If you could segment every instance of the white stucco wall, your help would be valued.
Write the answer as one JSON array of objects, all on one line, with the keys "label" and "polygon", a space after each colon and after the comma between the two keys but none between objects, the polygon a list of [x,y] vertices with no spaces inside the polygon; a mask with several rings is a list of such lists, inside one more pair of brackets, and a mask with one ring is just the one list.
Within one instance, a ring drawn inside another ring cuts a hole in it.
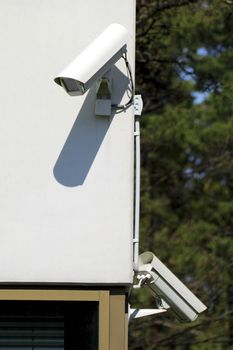
[{"label": "white stucco wall", "polygon": [[[126,26],[132,36],[128,44],[128,57],[134,70],[134,20],[135,4],[133,0],[0,0],[0,74],[1,78],[0,93],[0,282],[49,282],[126,284],[132,282],[133,181],[133,108],[109,118],[96,118],[94,114],[95,87],[81,97],[69,97],[63,89],[53,82],[53,78],[86,46],[111,23],[119,23]],[[114,68],[113,97],[115,103],[119,103],[128,81],[123,60],[120,60]],[[127,102],[127,95],[122,99]]]}]

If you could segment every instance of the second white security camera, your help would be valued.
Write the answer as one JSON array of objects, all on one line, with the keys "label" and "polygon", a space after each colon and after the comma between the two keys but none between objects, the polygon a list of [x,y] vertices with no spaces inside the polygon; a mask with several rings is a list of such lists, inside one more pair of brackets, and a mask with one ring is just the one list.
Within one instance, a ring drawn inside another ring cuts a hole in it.
[{"label": "second white security camera", "polygon": [[170,307],[179,319],[183,321],[194,321],[200,313],[206,310],[206,306],[171,272],[152,252],[145,252],[139,256],[139,266],[137,274],[137,278],[142,281],[145,286],[150,290],[156,299],[160,299],[162,307],[166,308]]},{"label": "second white security camera", "polygon": [[128,30],[124,26],[115,23],[108,27],[72,62],[54,79],[56,83],[63,87],[68,94],[72,96],[82,95],[91,87],[93,83],[104,75],[122,56],[126,51],[126,45],[129,38]]}]

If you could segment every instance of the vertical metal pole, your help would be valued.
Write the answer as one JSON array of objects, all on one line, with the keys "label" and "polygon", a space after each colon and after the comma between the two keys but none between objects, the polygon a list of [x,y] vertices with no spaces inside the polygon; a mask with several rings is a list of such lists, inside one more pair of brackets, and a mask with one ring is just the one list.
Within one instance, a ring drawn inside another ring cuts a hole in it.
[{"label": "vertical metal pole", "polygon": [[134,199],[135,203],[134,204],[135,208],[134,215],[134,236],[133,240],[134,266],[134,270],[136,270],[137,272],[138,267],[139,245],[139,235],[140,213],[140,117],[142,112],[143,106],[143,102],[141,96],[142,95],[135,95],[134,100],[135,122],[135,129],[134,133],[135,139],[135,194]]},{"label": "vertical metal pole", "polygon": [[135,138],[135,197],[134,201],[135,199],[134,207],[135,205],[134,220],[134,237],[133,241],[134,245],[134,268],[136,271],[138,266],[139,244],[139,235],[140,213],[140,121],[138,116],[135,116],[135,134],[134,132]]}]

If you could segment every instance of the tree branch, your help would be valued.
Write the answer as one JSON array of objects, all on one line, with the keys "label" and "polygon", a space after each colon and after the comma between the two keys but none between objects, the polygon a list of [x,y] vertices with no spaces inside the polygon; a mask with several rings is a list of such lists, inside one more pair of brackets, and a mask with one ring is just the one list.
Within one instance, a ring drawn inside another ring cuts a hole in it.
[{"label": "tree branch", "polygon": [[[143,36],[145,36],[151,29],[154,25],[156,21],[156,15],[166,10],[172,9],[172,8],[185,6],[197,3],[200,1],[198,0],[168,0],[164,1],[155,1],[153,5],[150,8],[146,17],[149,18],[153,19],[147,27],[143,32],[137,35],[137,38]],[[137,25],[138,27],[140,23],[145,21],[145,14],[141,19],[139,14],[139,21],[137,21]],[[226,0],[229,1],[233,1],[233,0]]]},{"label": "tree branch", "polygon": [[[156,2],[154,7],[152,11],[152,14],[156,14],[158,12],[162,11],[176,7],[179,7],[192,4],[192,3],[196,3],[200,0],[168,0],[166,1],[162,1]],[[233,0],[225,0],[228,1],[233,1]]]}]

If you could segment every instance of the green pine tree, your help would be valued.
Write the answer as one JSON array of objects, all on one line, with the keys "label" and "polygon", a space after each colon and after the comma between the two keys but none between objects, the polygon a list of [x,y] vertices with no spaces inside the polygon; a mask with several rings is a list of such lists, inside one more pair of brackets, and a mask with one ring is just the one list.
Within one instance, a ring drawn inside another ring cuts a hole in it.
[{"label": "green pine tree", "polygon": [[[145,98],[145,112],[142,118],[142,177],[141,200],[141,252],[149,250],[154,252],[173,272],[187,284],[209,308],[196,322],[190,324],[181,324],[170,314],[133,321],[130,328],[130,350],[146,349],[207,350],[233,349],[233,69],[233,7],[231,1],[215,0],[190,1],[180,0],[139,0],[137,11],[137,89]],[[155,307],[153,298],[142,290],[131,295],[134,305]]]}]

